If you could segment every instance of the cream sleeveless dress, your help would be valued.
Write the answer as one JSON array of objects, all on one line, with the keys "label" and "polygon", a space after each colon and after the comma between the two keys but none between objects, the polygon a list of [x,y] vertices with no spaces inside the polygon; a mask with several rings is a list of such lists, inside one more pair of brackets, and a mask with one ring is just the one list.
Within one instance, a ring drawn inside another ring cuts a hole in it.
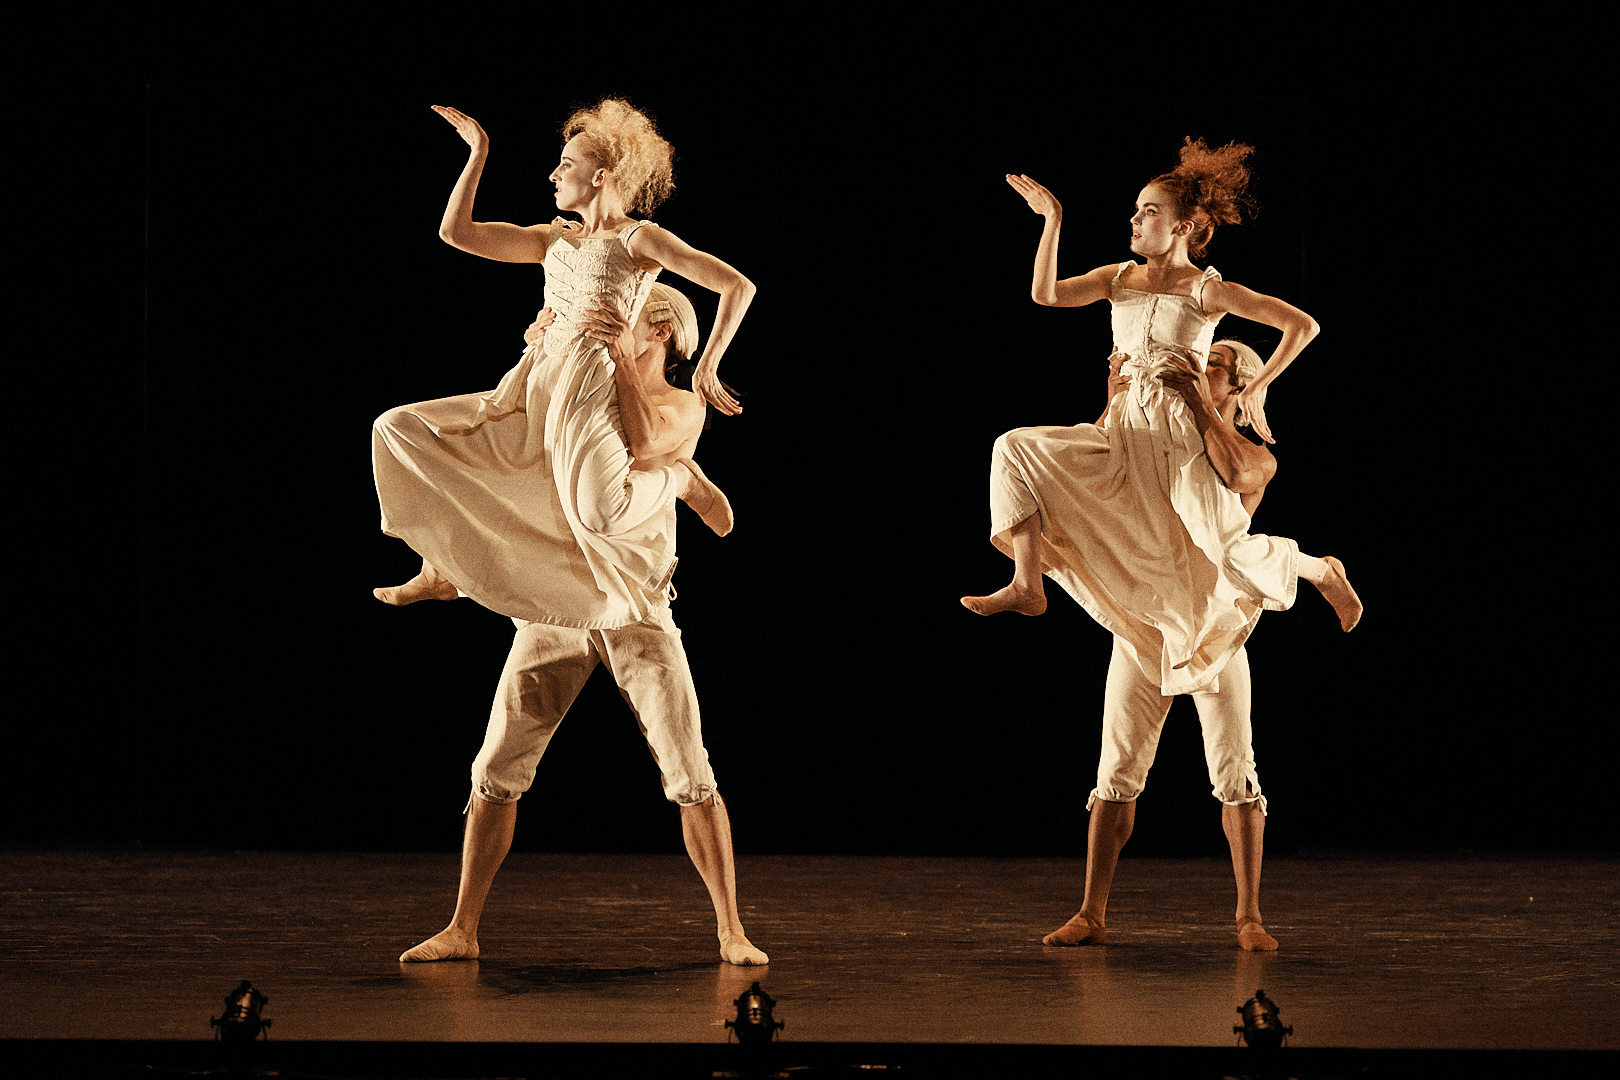
[{"label": "cream sleeveless dress", "polygon": [[638,265],[626,245],[635,231],[650,222],[637,222],[613,237],[576,238],[560,219],[554,223],[545,259],[544,303],[555,311],[555,321],[491,392],[417,403],[387,412],[374,424],[373,463],[384,532],[407,542],[462,592],[492,610],[527,621],[589,629],[612,629],[635,623],[667,602],[675,563],[675,481],[669,469],[634,471],[620,422],[611,361],[603,344],[584,335],[580,315],[594,299],[612,302],[635,321],[659,270],[654,264]]},{"label": "cream sleeveless dress", "polygon": [[1238,495],[1226,488],[1208,462],[1201,437],[1182,398],[1158,380],[1168,346],[1193,350],[1203,366],[1218,319],[1203,312],[1203,287],[1220,275],[1208,267],[1189,295],[1140,292],[1121,285],[1127,263],[1121,263],[1110,287],[1114,347],[1131,356],[1121,369],[1132,384],[1111,401],[1105,426],[1019,428],[997,439],[991,470],[991,542],[1011,556],[1007,531],[1034,512],[1040,514],[1042,570],[1123,643],[1143,672],[1156,679],[1166,697],[1215,687],[1221,668],[1243,643],[1263,610],[1288,609],[1295,597],[1298,548],[1293,540],[1248,533],[1250,522]]}]

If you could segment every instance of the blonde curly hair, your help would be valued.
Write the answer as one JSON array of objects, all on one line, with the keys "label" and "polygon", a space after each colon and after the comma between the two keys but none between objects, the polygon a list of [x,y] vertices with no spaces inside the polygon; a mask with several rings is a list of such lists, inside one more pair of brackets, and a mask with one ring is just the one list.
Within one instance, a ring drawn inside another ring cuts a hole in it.
[{"label": "blonde curly hair", "polygon": [[612,172],[627,213],[649,214],[671,194],[674,188],[672,173],[673,148],[658,132],[652,118],[620,98],[607,97],[593,106],[576,110],[563,125],[562,133],[565,143],[577,134],[584,136],[588,153],[596,165]]}]

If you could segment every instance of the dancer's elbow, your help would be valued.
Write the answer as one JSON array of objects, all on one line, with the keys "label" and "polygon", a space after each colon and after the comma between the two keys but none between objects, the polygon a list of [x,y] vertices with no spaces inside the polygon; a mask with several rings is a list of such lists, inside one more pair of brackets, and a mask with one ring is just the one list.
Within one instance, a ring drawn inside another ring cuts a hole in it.
[{"label": "dancer's elbow", "polygon": [[1227,486],[1233,493],[1241,495],[1256,493],[1264,485],[1259,469],[1246,468],[1233,471]]},{"label": "dancer's elbow", "polygon": [[1265,458],[1259,461],[1248,461],[1235,471],[1229,486],[1234,493],[1241,495],[1258,493],[1266,487],[1275,475],[1275,459],[1268,454]]}]

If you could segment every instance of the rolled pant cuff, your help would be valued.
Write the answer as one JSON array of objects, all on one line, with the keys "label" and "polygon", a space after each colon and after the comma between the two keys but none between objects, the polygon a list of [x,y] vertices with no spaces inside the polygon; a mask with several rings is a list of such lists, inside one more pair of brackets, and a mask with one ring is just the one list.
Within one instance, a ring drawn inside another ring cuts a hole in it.
[{"label": "rolled pant cuff", "polygon": [[521,792],[509,795],[498,795],[491,792],[485,786],[475,786],[463,812],[465,814],[470,811],[473,798],[478,798],[490,803],[504,805],[518,802],[521,797]]},{"label": "rolled pant cuff", "polygon": [[1137,795],[1126,796],[1111,789],[1107,794],[1098,789],[1093,789],[1089,794],[1086,805],[1086,811],[1090,811],[1097,800],[1120,803],[1133,802],[1137,800]]},{"label": "rolled pant cuff", "polygon": [[1268,814],[1266,797],[1262,794],[1230,800],[1226,799],[1220,799],[1223,805],[1230,806],[1241,806],[1258,802],[1263,817]]}]

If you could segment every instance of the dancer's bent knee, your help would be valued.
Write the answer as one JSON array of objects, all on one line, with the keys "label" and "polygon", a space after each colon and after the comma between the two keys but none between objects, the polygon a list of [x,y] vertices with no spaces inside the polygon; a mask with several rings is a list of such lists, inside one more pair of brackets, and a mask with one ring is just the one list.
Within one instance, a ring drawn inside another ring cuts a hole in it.
[{"label": "dancer's bent knee", "polygon": [[576,509],[582,527],[599,536],[615,536],[640,527],[653,515],[661,511],[676,494],[675,482],[669,467],[647,470],[621,470],[598,483],[590,482],[588,476],[582,476],[576,492]]}]

